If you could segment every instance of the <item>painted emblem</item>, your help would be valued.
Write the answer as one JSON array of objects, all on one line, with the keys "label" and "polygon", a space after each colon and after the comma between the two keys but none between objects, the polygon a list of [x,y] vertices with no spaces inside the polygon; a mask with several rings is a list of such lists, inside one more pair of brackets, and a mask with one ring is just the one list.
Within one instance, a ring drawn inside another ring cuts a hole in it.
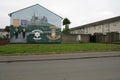
[{"label": "painted emblem", "polygon": [[56,26],[50,26],[51,31],[51,35],[47,35],[48,39],[53,40],[55,40],[60,39],[60,35],[57,35],[56,32]]},{"label": "painted emblem", "polygon": [[38,38],[40,35],[40,33],[38,32],[33,33],[36,35],[34,36]]},{"label": "painted emblem", "polygon": [[43,31],[39,30],[33,30],[32,33],[34,33],[34,37],[33,38],[34,40],[38,40],[43,39],[41,37],[41,33],[43,33]]}]

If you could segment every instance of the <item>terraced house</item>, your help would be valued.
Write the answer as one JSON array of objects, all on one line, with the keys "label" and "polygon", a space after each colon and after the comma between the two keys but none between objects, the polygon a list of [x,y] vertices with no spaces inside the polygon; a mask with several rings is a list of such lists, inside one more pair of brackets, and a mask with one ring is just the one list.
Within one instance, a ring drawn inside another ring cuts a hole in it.
[{"label": "terraced house", "polygon": [[109,19],[103,20],[96,22],[88,24],[87,24],[80,26],[72,28],[71,29],[70,33],[73,34],[92,34],[93,35],[95,33],[101,33],[105,34],[109,32],[116,32],[120,33],[120,16],[116,16],[118,17],[114,17]]},{"label": "terraced house", "polygon": [[120,40],[120,16],[116,16],[118,17],[115,17],[99,21],[87,24],[80,26],[75,27],[70,29],[70,33],[72,34],[76,34],[77,36],[76,40],[80,41],[81,42],[98,42],[109,43],[113,42],[118,41]]}]

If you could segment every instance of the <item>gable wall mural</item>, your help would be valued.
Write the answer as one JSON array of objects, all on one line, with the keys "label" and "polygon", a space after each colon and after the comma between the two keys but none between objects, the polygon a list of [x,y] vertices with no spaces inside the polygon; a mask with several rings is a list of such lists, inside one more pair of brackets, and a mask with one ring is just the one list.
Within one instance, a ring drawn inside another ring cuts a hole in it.
[{"label": "gable wall mural", "polygon": [[61,43],[61,22],[62,18],[59,16],[46,9],[39,5],[35,5],[30,7],[29,7],[19,11],[11,13],[10,15],[11,21],[11,28],[10,26],[11,30],[10,35],[11,36],[10,41],[12,43]]}]

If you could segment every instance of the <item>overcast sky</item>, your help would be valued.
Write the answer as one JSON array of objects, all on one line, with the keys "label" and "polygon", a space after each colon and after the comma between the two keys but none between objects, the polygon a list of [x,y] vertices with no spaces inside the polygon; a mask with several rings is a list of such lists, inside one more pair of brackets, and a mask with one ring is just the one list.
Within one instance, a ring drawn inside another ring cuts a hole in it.
[{"label": "overcast sky", "polygon": [[120,16],[120,0],[1,0],[0,5],[0,28],[4,28],[6,25],[10,25],[10,19],[8,15],[10,13],[18,10],[35,4],[39,4],[48,9],[59,15],[64,18],[67,17],[71,22],[70,28],[73,27],[74,27],[86,24],[97,21],[113,17],[118,16]]}]

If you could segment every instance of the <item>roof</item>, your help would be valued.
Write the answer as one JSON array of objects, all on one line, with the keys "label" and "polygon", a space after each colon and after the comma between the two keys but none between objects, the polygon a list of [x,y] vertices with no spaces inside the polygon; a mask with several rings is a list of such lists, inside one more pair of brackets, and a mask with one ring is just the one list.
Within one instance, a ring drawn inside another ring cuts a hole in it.
[{"label": "roof", "polygon": [[72,30],[79,29],[87,27],[95,26],[107,23],[118,21],[120,20],[120,16],[116,16],[118,17],[115,17],[103,20],[91,23],[80,26],[78,26],[70,29]]},{"label": "roof", "polygon": [[18,10],[19,11],[15,11],[9,14],[8,14],[11,18],[11,15],[17,12],[24,10],[28,8],[30,8],[37,5],[45,9],[59,17],[63,19],[62,17],[58,15],[44,7],[38,4],[36,4],[31,6]]},{"label": "roof", "polygon": [[4,32],[5,30],[0,28],[0,32]]}]

